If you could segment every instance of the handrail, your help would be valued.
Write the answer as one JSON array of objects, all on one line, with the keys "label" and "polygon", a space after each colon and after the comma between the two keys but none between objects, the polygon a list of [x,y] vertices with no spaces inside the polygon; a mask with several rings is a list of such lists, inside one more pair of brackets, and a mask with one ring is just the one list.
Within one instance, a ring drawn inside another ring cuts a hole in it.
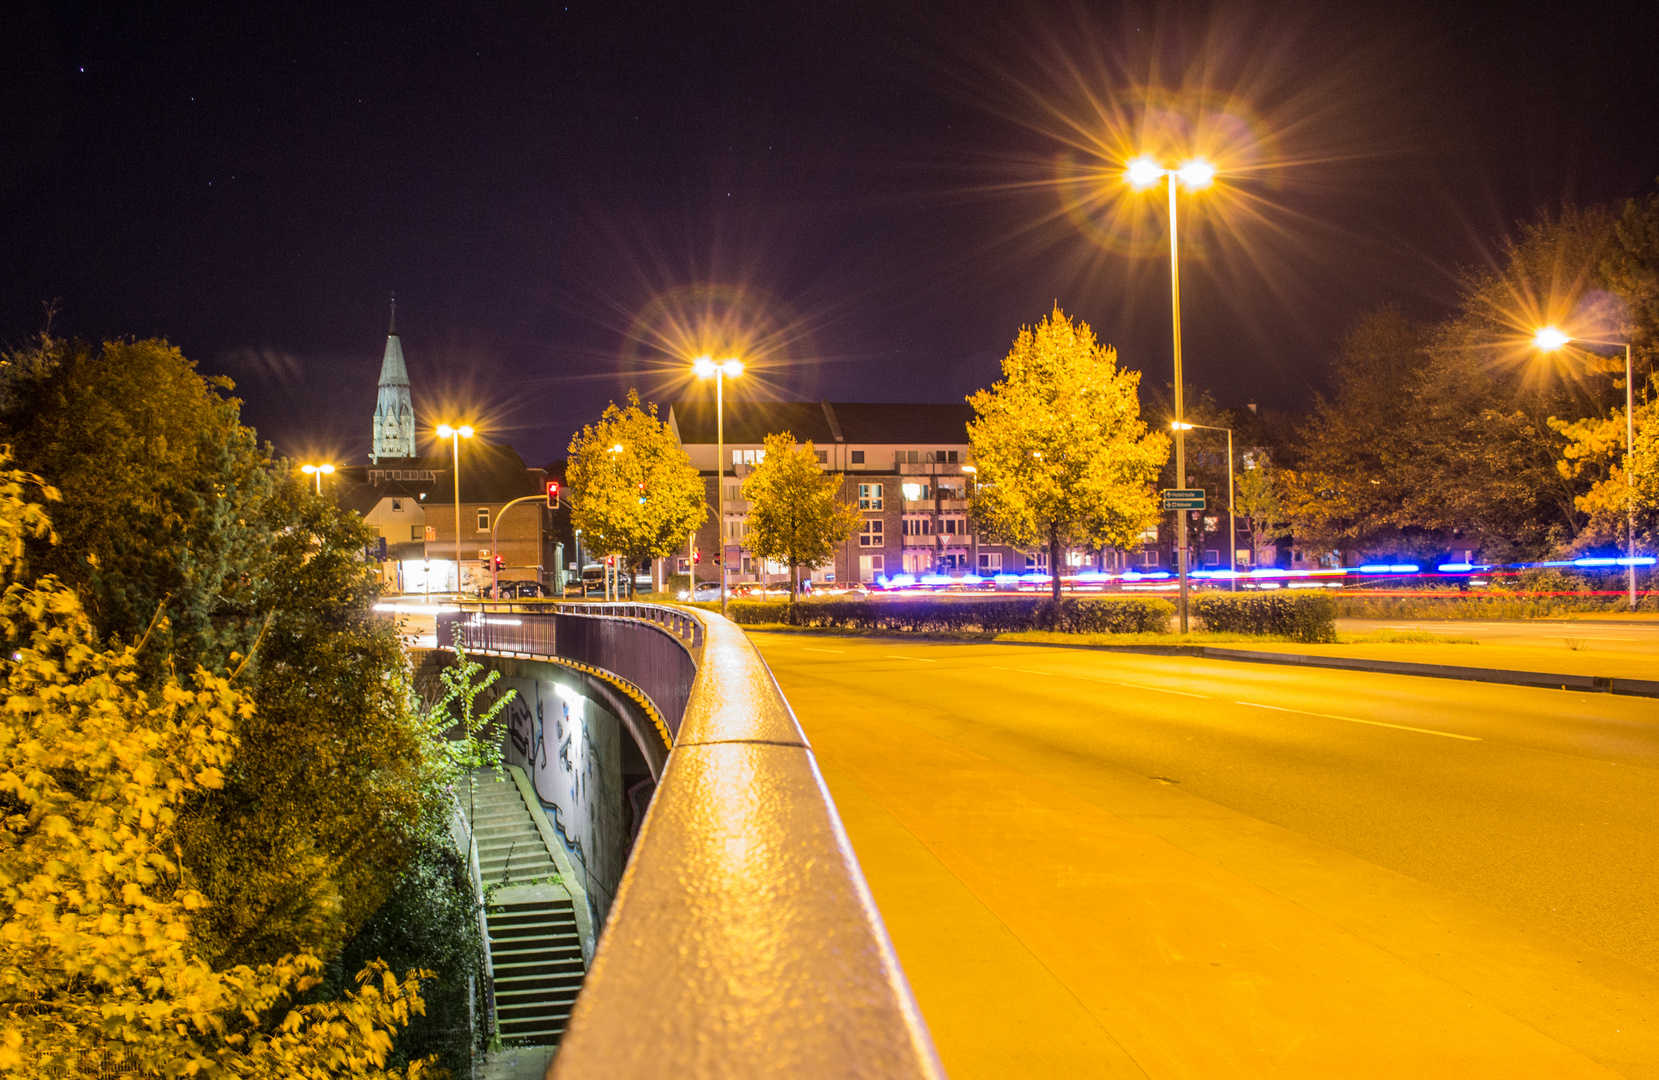
[{"label": "handrail", "polygon": [[703,647],[690,697],[668,763],[630,858],[592,966],[548,1077],[864,1077],[943,1078],[942,1067],[806,738],[761,657],[738,626],[712,613],[678,612],[698,626]]}]

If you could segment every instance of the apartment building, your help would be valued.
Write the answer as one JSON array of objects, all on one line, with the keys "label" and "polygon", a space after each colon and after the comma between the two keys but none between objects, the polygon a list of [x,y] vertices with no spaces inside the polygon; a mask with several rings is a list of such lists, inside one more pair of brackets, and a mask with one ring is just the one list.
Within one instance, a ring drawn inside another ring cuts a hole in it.
[{"label": "apartment building", "polygon": [[743,480],[763,458],[765,435],[789,431],[797,444],[812,443],[823,470],[844,474],[843,499],[859,506],[863,524],[827,564],[812,571],[815,582],[867,582],[902,574],[1020,573],[1031,567],[1046,567],[1046,556],[985,543],[972,533],[968,507],[971,462],[965,429],[973,414],[969,405],[827,402],[751,402],[727,399],[724,412],[725,502],[723,518],[718,508],[716,419],[713,401],[672,402],[667,421],[705,481],[711,516],[693,542],[698,554],[679,557],[680,572],[694,564],[698,580],[717,580],[719,568],[712,555],[723,550],[734,582],[784,574],[787,568],[762,566],[744,544],[744,520],[750,505],[740,497]]}]

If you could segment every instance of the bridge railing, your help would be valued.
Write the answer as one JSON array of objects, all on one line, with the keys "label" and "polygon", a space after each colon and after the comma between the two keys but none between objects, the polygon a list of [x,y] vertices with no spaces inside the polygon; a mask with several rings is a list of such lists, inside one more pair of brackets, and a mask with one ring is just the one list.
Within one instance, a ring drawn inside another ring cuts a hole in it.
[{"label": "bridge railing", "polygon": [[[686,638],[699,644],[694,677],[662,777],[632,852],[587,978],[549,1075],[556,1080],[649,1077],[943,1078],[942,1067],[808,742],[759,653],[739,628],[712,612],[660,609],[696,624]],[[606,621],[619,629],[589,637],[597,667],[608,649],[623,649],[624,636],[658,632],[668,625],[632,604],[561,605],[559,613],[535,618]],[[568,647],[570,628],[557,621],[549,631],[515,631],[513,642]]]}]

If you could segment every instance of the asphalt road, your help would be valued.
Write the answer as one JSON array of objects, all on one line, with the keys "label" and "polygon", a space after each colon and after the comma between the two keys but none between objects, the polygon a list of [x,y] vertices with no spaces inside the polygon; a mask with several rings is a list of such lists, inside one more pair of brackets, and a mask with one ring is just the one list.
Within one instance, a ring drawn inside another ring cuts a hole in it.
[{"label": "asphalt road", "polygon": [[1659,701],[1385,675],[1003,645],[955,645],[782,634],[754,636],[807,731],[952,1076],[1659,1075]]}]

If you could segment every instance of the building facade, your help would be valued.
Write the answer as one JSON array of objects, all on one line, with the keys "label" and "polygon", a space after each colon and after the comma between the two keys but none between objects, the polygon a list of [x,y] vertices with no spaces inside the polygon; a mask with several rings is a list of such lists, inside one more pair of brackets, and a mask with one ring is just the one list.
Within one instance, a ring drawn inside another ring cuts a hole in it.
[{"label": "building facade", "polygon": [[710,508],[709,518],[694,540],[695,553],[679,557],[680,573],[691,563],[699,580],[718,580],[719,572],[713,554],[723,550],[735,582],[785,575],[788,568],[763,565],[744,544],[745,518],[751,506],[742,499],[742,483],[764,456],[763,440],[769,434],[789,432],[798,444],[812,443],[823,470],[843,474],[842,498],[861,510],[861,527],[812,578],[821,582],[872,582],[905,574],[1023,573],[1027,568],[1046,567],[1046,555],[987,543],[973,532],[967,504],[972,475],[966,428],[973,411],[965,404],[747,402],[727,400],[725,408],[725,504],[723,518],[718,510],[716,427],[713,402],[682,401],[671,404],[667,420],[691,462],[703,475]]}]

